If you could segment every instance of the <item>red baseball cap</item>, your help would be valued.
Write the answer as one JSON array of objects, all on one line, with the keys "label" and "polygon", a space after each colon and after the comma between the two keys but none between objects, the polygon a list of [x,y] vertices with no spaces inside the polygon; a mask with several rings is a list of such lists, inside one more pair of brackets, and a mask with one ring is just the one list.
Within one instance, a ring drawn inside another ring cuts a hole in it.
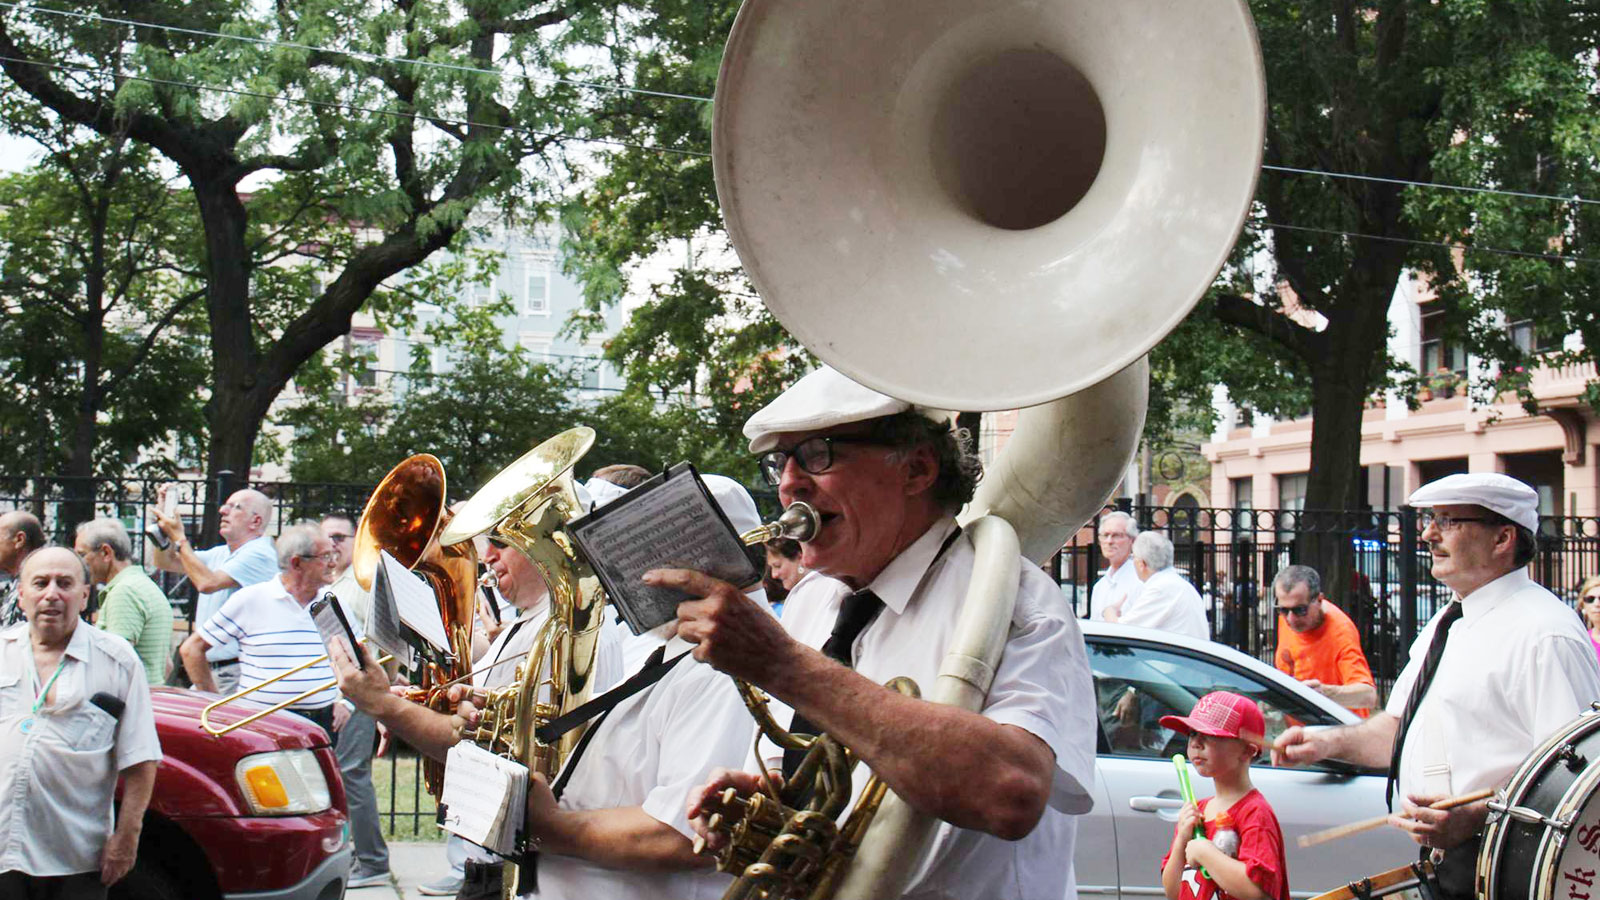
[{"label": "red baseball cap", "polygon": [[1264,743],[1265,722],[1263,714],[1255,702],[1239,694],[1223,691],[1215,691],[1202,696],[1196,703],[1188,716],[1165,716],[1160,719],[1160,725],[1182,734],[1198,733],[1209,736],[1241,739],[1258,746]]}]

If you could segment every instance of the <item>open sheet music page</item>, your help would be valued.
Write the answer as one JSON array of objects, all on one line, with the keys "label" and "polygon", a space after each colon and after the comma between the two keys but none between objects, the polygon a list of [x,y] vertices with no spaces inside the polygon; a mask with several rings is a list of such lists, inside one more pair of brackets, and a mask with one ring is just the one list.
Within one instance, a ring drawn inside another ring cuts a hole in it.
[{"label": "open sheet music page", "polygon": [[515,853],[518,834],[522,829],[526,810],[528,771],[522,764],[498,756],[469,741],[463,741],[448,750],[443,791],[439,801],[443,809],[442,828],[503,855]]},{"label": "open sheet music page", "polygon": [[407,671],[415,671],[417,667],[416,653],[403,634],[396,603],[383,560],[390,557],[387,551],[380,551],[380,562],[374,575],[372,604],[367,631],[367,636],[370,642],[393,656],[396,662]]},{"label": "open sheet music page", "polygon": [[685,568],[700,571],[743,588],[758,581],[761,573],[691,464],[681,462],[604,507],[571,523],[568,529],[605,587],[608,601],[615,604],[634,633],[639,634],[675,618],[677,604],[688,596],[679,590],[645,585],[640,578],[648,570],[660,568]]},{"label": "open sheet music page", "polygon": [[[426,581],[410,571],[386,551],[381,551],[378,578],[392,604],[398,620],[443,653],[450,653],[451,649],[435,594]],[[375,608],[379,605],[375,591]]]}]

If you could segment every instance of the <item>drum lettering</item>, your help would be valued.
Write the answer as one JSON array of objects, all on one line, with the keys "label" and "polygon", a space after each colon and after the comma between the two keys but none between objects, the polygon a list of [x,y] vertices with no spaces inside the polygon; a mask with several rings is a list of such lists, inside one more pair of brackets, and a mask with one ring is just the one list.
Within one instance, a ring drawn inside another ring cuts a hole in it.
[{"label": "drum lettering", "polygon": [[1588,825],[1580,828],[1577,835],[1579,844],[1591,853],[1600,852],[1596,847],[1600,847],[1600,825]]},{"label": "drum lettering", "polygon": [[1580,890],[1580,888],[1592,888],[1596,870],[1576,867],[1562,873],[1562,877],[1571,883],[1568,886],[1567,900],[1589,900],[1591,894],[1589,890]]}]

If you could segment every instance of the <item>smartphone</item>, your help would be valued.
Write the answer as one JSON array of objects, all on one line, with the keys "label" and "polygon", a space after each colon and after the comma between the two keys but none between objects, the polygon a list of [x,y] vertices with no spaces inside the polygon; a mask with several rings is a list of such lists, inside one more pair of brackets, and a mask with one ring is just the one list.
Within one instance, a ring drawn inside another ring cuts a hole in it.
[{"label": "smartphone", "polygon": [[330,648],[335,639],[343,638],[358,665],[364,668],[367,662],[364,651],[340,604],[332,593],[326,593],[310,603],[309,610],[325,646]]},{"label": "smartphone", "polygon": [[[159,549],[165,551],[170,547],[170,541],[158,523],[151,522],[146,524],[145,531],[146,537],[156,545]],[[171,516],[176,513],[178,506],[178,492],[175,485],[169,485],[160,508],[165,515]]]}]

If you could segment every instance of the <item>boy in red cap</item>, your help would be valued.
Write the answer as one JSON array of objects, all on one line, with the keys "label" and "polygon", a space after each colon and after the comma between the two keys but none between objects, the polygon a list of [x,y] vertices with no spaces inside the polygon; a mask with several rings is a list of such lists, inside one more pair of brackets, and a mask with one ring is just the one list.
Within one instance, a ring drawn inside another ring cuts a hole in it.
[{"label": "boy in red cap", "polygon": [[[1265,719],[1254,701],[1234,693],[1217,690],[1200,698],[1188,717],[1164,716],[1160,725],[1188,736],[1188,757],[1200,775],[1213,779],[1217,795],[1182,807],[1169,853],[1162,863],[1162,880],[1167,900],[1290,900],[1282,832],[1270,805],[1252,785],[1249,774],[1250,763],[1259,753],[1264,741]],[[1195,837],[1196,827],[1203,822],[1206,838]]]}]

